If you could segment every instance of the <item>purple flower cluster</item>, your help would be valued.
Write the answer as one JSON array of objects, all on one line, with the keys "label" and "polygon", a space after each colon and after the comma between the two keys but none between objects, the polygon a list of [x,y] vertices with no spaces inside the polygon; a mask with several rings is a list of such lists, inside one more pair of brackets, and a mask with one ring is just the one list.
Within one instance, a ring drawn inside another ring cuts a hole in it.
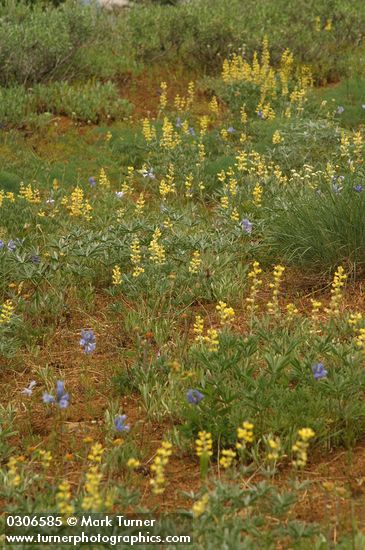
[{"label": "purple flower cluster", "polygon": [[240,224],[242,228],[247,234],[251,234],[252,233],[253,225],[247,218],[244,218],[240,223]]},{"label": "purple flower cluster", "polygon": [[43,402],[47,404],[57,404],[60,409],[64,409],[69,406],[70,398],[69,393],[65,392],[64,381],[57,381],[56,386],[56,395],[54,396],[48,393],[43,393]]},{"label": "purple flower cluster", "polygon": [[83,349],[84,352],[88,354],[93,352],[95,350],[96,346],[96,341],[95,336],[92,330],[88,329],[89,330],[82,330],[81,333],[80,345]]},{"label": "purple flower cluster", "polygon": [[115,429],[119,432],[126,432],[130,430],[130,425],[125,423],[127,418],[127,416],[125,415],[119,415],[115,418],[114,423]]},{"label": "purple flower cluster", "polygon": [[318,380],[322,379],[327,377],[328,372],[325,368],[323,363],[318,363],[312,366],[312,372],[315,379]]},{"label": "purple flower cluster", "polygon": [[204,398],[204,396],[199,390],[195,389],[189,389],[187,392],[186,396],[188,403],[195,405],[198,405]]}]

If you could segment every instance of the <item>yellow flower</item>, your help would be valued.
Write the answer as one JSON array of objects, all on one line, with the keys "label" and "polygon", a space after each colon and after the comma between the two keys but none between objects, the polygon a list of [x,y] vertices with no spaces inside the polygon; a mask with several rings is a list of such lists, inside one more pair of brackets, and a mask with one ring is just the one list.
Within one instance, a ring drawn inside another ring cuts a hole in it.
[{"label": "yellow flower", "polygon": [[219,111],[219,107],[218,102],[216,96],[213,96],[209,104],[209,107],[210,111],[216,115],[218,115]]},{"label": "yellow flower", "polygon": [[136,203],[136,214],[138,215],[142,214],[144,209],[145,205],[144,193],[142,192],[139,196],[139,197]]},{"label": "yellow flower", "polygon": [[309,440],[315,436],[315,432],[310,428],[303,428],[298,430],[298,434],[299,438],[293,446],[292,445],[292,450],[295,455],[295,459],[293,460],[293,464],[297,467],[301,468],[305,466],[307,462],[308,458],[308,454]]},{"label": "yellow flower", "polygon": [[311,300],[312,308],[311,312],[311,316],[314,321],[317,321],[319,317],[318,315],[321,307],[322,307],[322,302],[312,299]]},{"label": "yellow flower", "polygon": [[254,426],[251,422],[245,421],[244,421],[242,425],[242,427],[238,427],[237,430],[237,437],[238,441],[236,444],[236,448],[239,449],[245,448],[248,443],[253,443],[254,439],[254,434],[253,432]]},{"label": "yellow flower", "polygon": [[168,463],[170,457],[172,453],[172,444],[166,441],[163,441],[160,447],[157,451],[155,458],[151,467],[151,472],[154,477],[150,481],[152,488],[152,492],[157,495],[163,493],[165,489],[165,468]]},{"label": "yellow flower", "polygon": [[248,304],[248,309],[250,314],[253,315],[257,307],[256,302],[257,297],[259,288],[262,284],[262,280],[259,277],[262,272],[260,265],[257,261],[254,261],[251,266],[251,270],[248,274],[248,278],[251,280],[251,284],[249,296],[245,299]]},{"label": "yellow flower", "polygon": [[98,466],[91,466],[86,474],[86,479],[84,487],[85,491],[85,495],[82,501],[81,506],[83,510],[96,512],[100,511],[103,501],[100,492],[100,484],[102,479],[102,475],[98,469]]},{"label": "yellow flower", "polygon": [[252,193],[253,199],[254,206],[261,207],[262,203],[263,188],[262,187],[259,183],[257,183],[254,188]]},{"label": "yellow flower", "polygon": [[205,511],[209,501],[209,496],[207,492],[204,496],[193,504],[192,509],[193,516],[196,518],[200,517]]},{"label": "yellow flower", "polygon": [[224,196],[226,195],[222,196],[220,200],[220,204],[222,209],[228,209],[229,205],[229,200],[228,196]]},{"label": "yellow flower", "polygon": [[333,281],[331,287],[331,298],[330,303],[328,308],[326,308],[326,313],[333,315],[339,315],[340,311],[340,306],[342,299],[342,289],[344,286],[347,276],[342,266],[339,266],[336,271],[334,275]]},{"label": "yellow flower", "polygon": [[272,296],[271,301],[267,302],[268,313],[276,315],[280,314],[279,313],[279,303],[278,298],[280,287],[282,276],[285,270],[285,267],[280,265],[275,265],[273,274],[274,280],[269,285],[272,290]]},{"label": "yellow flower", "polygon": [[15,308],[12,301],[8,300],[2,305],[0,315],[0,325],[4,325],[9,324],[13,315]]},{"label": "yellow flower", "polygon": [[109,188],[110,186],[110,182],[108,178],[104,169],[105,168],[101,168],[100,174],[99,177],[99,183],[101,187]]},{"label": "yellow flower", "polygon": [[237,208],[235,206],[232,211],[230,215],[231,220],[234,222],[238,222],[240,218]]},{"label": "yellow flower", "polygon": [[268,460],[273,462],[278,460],[280,456],[281,444],[280,439],[278,438],[269,438],[267,442],[267,443],[269,450],[267,454],[267,458]]},{"label": "yellow flower", "polygon": [[296,316],[299,312],[297,308],[294,303],[290,303],[286,305],[287,315],[288,319],[291,320]]},{"label": "yellow flower", "polygon": [[127,467],[133,470],[134,469],[138,468],[140,465],[140,461],[134,458],[129,458],[127,462]]},{"label": "yellow flower", "polygon": [[102,456],[105,450],[100,443],[97,442],[92,446],[87,458],[92,462],[100,463],[102,458]]},{"label": "yellow flower", "polygon": [[279,144],[283,142],[283,139],[279,131],[277,130],[276,130],[273,135],[272,139],[272,143],[275,144]]},{"label": "yellow flower", "polygon": [[74,217],[84,217],[88,221],[92,219],[90,213],[92,208],[88,201],[84,197],[84,193],[82,189],[76,186],[71,194],[69,205],[67,199],[64,204],[70,210],[70,215]]},{"label": "yellow flower", "polygon": [[39,449],[39,454],[43,468],[48,469],[50,465],[50,464],[53,459],[52,455],[50,451],[46,451],[41,449],[40,451]]},{"label": "yellow flower", "polygon": [[220,459],[220,465],[225,469],[229,468],[232,464],[235,457],[236,457],[236,453],[232,450],[230,449],[223,449],[221,455],[222,455]]},{"label": "yellow flower", "polygon": [[156,228],[153,235],[152,239],[149,245],[150,259],[155,263],[160,265],[164,264],[166,259],[164,246],[158,241],[161,236],[161,232],[160,228]]},{"label": "yellow flower", "polygon": [[141,265],[141,251],[140,247],[139,240],[136,236],[132,241],[131,246],[131,252],[130,257],[134,270],[133,268],[132,276],[136,278],[140,276],[145,271],[143,267]]},{"label": "yellow flower", "polygon": [[68,516],[74,513],[74,507],[71,502],[72,497],[70,485],[69,481],[64,481],[59,484],[58,488],[58,492],[56,494],[56,498],[58,509],[60,513]]},{"label": "yellow flower", "polygon": [[112,284],[115,285],[119,285],[122,283],[122,279],[120,267],[116,265],[117,266],[114,266],[112,274]]},{"label": "yellow flower", "polygon": [[204,455],[208,457],[211,457],[213,453],[212,450],[212,438],[210,433],[205,431],[199,431],[198,436],[198,438],[195,443],[196,443],[196,453],[198,457],[200,457]]},{"label": "yellow flower", "polygon": [[198,273],[199,270],[202,262],[201,261],[200,251],[195,251],[193,254],[193,256],[190,262],[189,269],[189,273],[194,274]]},{"label": "yellow flower", "polygon": [[315,432],[310,428],[303,428],[299,430],[298,429],[298,434],[301,439],[305,441],[307,441],[315,436]]},{"label": "yellow flower", "polygon": [[19,486],[21,482],[21,478],[19,474],[18,467],[18,461],[16,457],[10,457],[10,458],[7,464],[8,470],[8,482],[9,486],[13,487],[17,487]]},{"label": "yellow flower", "polygon": [[215,329],[211,328],[207,330],[207,334],[203,339],[203,340],[207,347],[208,351],[212,353],[217,352],[218,352],[219,348],[219,338],[218,331]]},{"label": "yellow flower", "polygon": [[194,326],[193,327],[193,331],[195,336],[195,340],[199,342],[202,342],[203,340],[204,322],[203,318],[199,315],[198,314],[195,318]]},{"label": "yellow flower", "polygon": [[156,138],[156,132],[155,127],[151,126],[150,122],[146,117],[143,121],[142,126],[142,131],[143,135],[147,142],[151,142],[152,140]]},{"label": "yellow flower", "polygon": [[165,108],[167,104],[167,83],[163,81],[160,85],[161,92],[160,97],[160,106],[161,110],[165,109]]},{"label": "yellow flower", "polygon": [[220,301],[216,307],[216,309],[218,312],[220,319],[221,325],[225,326],[229,325],[233,322],[235,317],[235,313],[232,307],[228,307],[226,303],[222,301]]}]

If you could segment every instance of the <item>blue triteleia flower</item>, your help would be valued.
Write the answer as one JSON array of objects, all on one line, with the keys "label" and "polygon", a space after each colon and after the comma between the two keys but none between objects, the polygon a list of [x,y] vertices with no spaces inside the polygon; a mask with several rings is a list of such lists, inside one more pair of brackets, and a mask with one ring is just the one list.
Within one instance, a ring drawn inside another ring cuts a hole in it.
[{"label": "blue triteleia flower", "polygon": [[188,403],[195,405],[199,404],[204,398],[204,395],[196,389],[189,389],[187,392],[186,396]]},{"label": "blue triteleia flower", "polygon": [[363,191],[364,189],[364,187],[362,185],[358,184],[353,187],[353,188],[355,192],[359,193]]},{"label": "blue triteleia flower", "polygon": [[240,224],[242,228],[247,234],[251,234],[252,233],[253,225],[247,218],[244,218],[240,223]]},{"label": "blue triteleia flower", "polygon": [[69,393],[65,392],[64,381],[57,381],[56,386],[56,395],[54,396],[48,393],[47,392],[43,394],[43,402],[47,404],[57,404],[60,409],[64,409],[69,406],[70,398]]},{"label": "blue triteleia flower", "polygon": [[317,380],[328,377],[327,376],[328,372],[325,368],[323,363],[318,363],[312,366],[312,372],[315,379]]},{"label": "blue triteleia flower", "polygon": [[28,387],[24,388],[21,392],[22,394],[27,396],[29,397],[32,395],[34,387],[36,386],[36,380],[35,382],[34,380],[29,383]]},{"label": "blue triteleia flower", "polygon": [[342,114],[344,111],[345,110],[343,106],[338,106],[336,110],[337,115],[338,114]]},{"label": "blue triteleia flower", "polygon": [[191,134],[194,138],[196,134],[194,129],[193,127],[189,127],[188,130],[188,131],[190,134],[190,136]]},{"label": "blue triteleia flower", "polygon": [[55,397],[48,393],[44,393],[43,396],[43,402],[47,404],[54,404],[55,402]]},{"label": "blue triteleia flower", "polygon": [[89,177],[89,181],[88,179],[90,186],[94,187],[95,185],[96,187],[96,181],[95,177]]},{"label": "blue triteleia flower", "polygon": [[14,252],[16,250],[16,246],[15,241],[11,239],[11,240],[8,241],[7,247],[9,251]]},{"label": "blue triteleia flower", "polygon": [[227,130],[228,133],[231,134],[235,133],[235,131],[234,127],[230,126]]},{"label": "blue triteleia flower", "polygon": [[263,111],[261,110],[260,109],[257,113],[257,115],[260,119],[264,119]]},{"label": "blue triteleia flower", "polygon": [[119,415],[115,418],[114,423],[115,429],[119,432],[126,432],[130,430],[130,425],[125,423],[127,418],[127,416],[125,415]]},{"label": "blue triteleia flower", "polygon": [[95,350],[96,346],[96,341],[95,336],[92,330],[88,329],[89,330],[82,330],[81,333],[80,345],[83,349],[86,354],[91,353]]},{"label": "blue triteleia flower", "polygon": [[1,250],[4,246],[4,241],[0,239],[0,248]]}]

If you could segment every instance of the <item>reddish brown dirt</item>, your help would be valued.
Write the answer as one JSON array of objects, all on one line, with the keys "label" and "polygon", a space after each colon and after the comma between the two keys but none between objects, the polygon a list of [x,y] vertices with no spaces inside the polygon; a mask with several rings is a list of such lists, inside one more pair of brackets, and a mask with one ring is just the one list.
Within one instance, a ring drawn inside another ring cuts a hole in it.
[{"label": "reddish brown dirt", "polygon": [[[134,482],[141,492],[143,506],[158,506],[166,511],[189,505],[182,493],[199,490],[201,485],[197,460],[189,454],[175,451],[166,472],[168,489],[162,498],[151,495],[149,480],[149,468],[157,449],[171,425],[168,421],[160,423],[147,421],[140,398],[136,395],[120,396],[112,381],[113,376],[128,364],[118,353],[118,342],[131,348],[134,340],[134,334],[122,334],[118,320],[108,321],[108,300],[105,296],[97,295],[91,312],[82,311],[74,302],[69,304],[69,315],[41,347],[37,356],[25,354],[17,358],[16,364],[4,362],[0,374],[1,391],[0,401],[5,405],[10,402],[16,405],[18,413],[15,424],[20,433],[12,439],[17,453],[27,455],[29,445],[45,448],[51,447],[56,459],[49,475],[64,473],[76,486],[85,467],[85,445],[82,438],[89,437],[104,444],[105,432],[104,415],[111,398],[119,401],[120,410],[126,413],[132,426],[132,436],[143,451],[142,470],[133,474]],[[295,509],[296,517],[312,521],[336,521],[336,529],[349,522],[352,505],[357,517],[365,513],[363,493],[365,488],[365,443],[353,450],[351,467],[348,454],[342,451],[317,457],[306,471],[303,477],[314,480]],[[61,443],[55,446],[54,437],[54,415],[41,401],[41,394],[45,390],[40,369],[47,366],[54,378],[66,379],[67,389],[72,394],[72,405],[66,412],[64,428],[66,434]],[[87,326],[94,329],[97,336],[98,347],[92,357],[85,356],[78,347],[79,331]],[[363,286],[362,282],[350,288],[346,295],[346,306],[351,309],[365,310]],[[306,309],[308,297],[306,288],[303,294],[302,282],[297,280],[297,288],[293,288],[290,273],[287,277],[288,288],[295,296],[295,303]],[[20,392],[33,378],[37,379],[38,386],[32,399],[32,408]],[[279,486],[286,486],[292,474],[290,469],[281,473],[278,479]],[[319,299],[328,300],[328,289],[324,296],[319,295]],[[322,487],[327,482],[336,486]],[[293,296],[285,296],[287,301],[293,300]],[[248,479],[242,479],[243,485],[247,483]],[[254,476],[249,483],[256,481]]]}]

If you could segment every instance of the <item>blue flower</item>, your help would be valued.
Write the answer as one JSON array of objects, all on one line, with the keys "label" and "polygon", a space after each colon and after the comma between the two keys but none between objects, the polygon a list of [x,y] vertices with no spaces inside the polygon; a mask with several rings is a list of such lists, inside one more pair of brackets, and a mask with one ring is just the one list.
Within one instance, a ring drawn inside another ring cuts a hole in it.
[{"label": "blue flower", "polygon": [[318,363],[312,366],[312,372],[315,379],[317,380],[328,377],[327,376],[328,372],[324,367],[324,364],[322,363]]},{"label": "blue flower", "polygon": [[363,191],[364,187],[362,185],[358,184],[353,187],[353,188],[355,192],[359,193]]},{"label": "blue flower", "polygon": [[60,409],[64,409],[69,406],[70,398],[69,393],[65,392],[64,381],[57,381],[56,386],[56,397],[48,393],[43,393],[43,402],[47,404],[57,404]]},{"label": "blue flower", "polygon": [[95,336],[92,330],[88,330],[82,330],[81,333],[80,345],[83,349],[85,353],[91,353],[95,350],[96,346],[96,341]]},{"label": "blue flower", "polygon": [[125,424],[127,417],[126,415],[119,415],[115,418],[114,423],[114,425],[117,431],[120,432],[126,432],[130,430],[130,425],[126,424]]},{"label": "blue flower", "polygon": [[200,404],[198,403],[204,399],[204,395],[196,389],[189,389],[187,392],[186,396],[188,403],[195,405]]},{"label": "blue flower", "polygon": [[1,250],[4,246],[4,243],[0,238],[0,248]]},{"label": "blue flower", "polygon": [[261,110],[259,111],[258,111],[257,115],[260,119],[264,119],[263,111]]},{"label": "blue flower", "polygon": [[231,134],[235,133],[235,129],[231,126],[227,129],[227,132]]},{"label": "blue flower", "polygon": [[194,138],[196,134],[194,129],[193,127],[189,127],[188,131]]},{"label": "blue flower", "polygon": [[16,245],[14,241],[14,239],[13,241],[12,239],[8,241],[7,247],[9,251],[14,252],[16,249]]},{"label": "blue flower", "polygon": [[32,395],[34,387],[36,386],[36,380],[35,382],[34,380],[29,383],[28,387],[24,388],[21,392],[22,394],[27,396],[29,397]]},{"label": "blue flower", "polygon": [[122,191],[116,191],[115,194],[117,198],[122,198],[124,196],[124,192]]},{"label": "blue flower", "polygon": [[44,393],[43,396],[43,402],[46,404],[51,404],[55,403],[55,399],[52,395],[48,393]]},{"label": "blue flower", "polygon": [[39,255],[38,255],[35,254],[30,257],[31,262],[35,264],[39,264],[41,260]]},{"label": "blue flower", "polygon": [[245,232],[248,234],[252,234],[253,224],[246,218],[240,222],[240,224]]},{"label": "blue flower", "polygon": [[96,182],[95,177],[89,177],[89,181],[88,179],[90,186],[94,187],[96,184]]},{"label": "blue flower", "polygon": [[338,106],[336,110],[337,115],[338,114],[342,114],[344,111],[345,110],[343,106]]}]

